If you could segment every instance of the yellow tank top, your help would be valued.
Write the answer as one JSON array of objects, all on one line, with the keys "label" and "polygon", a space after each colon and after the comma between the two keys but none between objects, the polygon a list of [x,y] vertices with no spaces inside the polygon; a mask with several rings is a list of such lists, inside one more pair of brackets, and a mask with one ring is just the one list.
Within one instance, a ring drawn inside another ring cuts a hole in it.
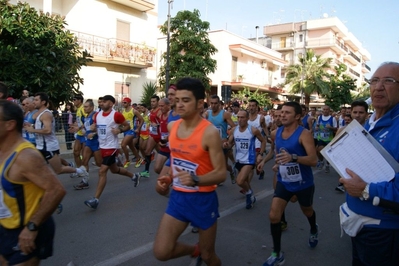
[{"label": "yellow tank top", "polygon": [[[83,103],[78,109],[77,107],[76,117],[76,121],[79,127],[82,127],[84,123],[84,119],[82,119],[88,115],[86,114],[85,113],[83,107]],[[78,129],[77,135],[82,136],[84,136],[84,132],[80,129],[79,131]]]},{"label": "yellow tank top", "polygon": [[128,121],[131,128],[131,130],[133,130],[134,124],[133,125],[134,114],[133,109],[134,111],[133,107],[130,111],[123,110],[122,114],[126,118],[124,119]]},{"label": "yellow tank top", "polygon": [[32,144],[28,142],[22,142],[7,159],[0,163],[0,225],[8,229],[13,229],[25,226],[32,216],[37,210],[44,192],[45,191],[29,181],[25,182],[16,182],[9,179],[8,173],[18,155],[18,153],[25,149],[32,149],[36,150]]}]

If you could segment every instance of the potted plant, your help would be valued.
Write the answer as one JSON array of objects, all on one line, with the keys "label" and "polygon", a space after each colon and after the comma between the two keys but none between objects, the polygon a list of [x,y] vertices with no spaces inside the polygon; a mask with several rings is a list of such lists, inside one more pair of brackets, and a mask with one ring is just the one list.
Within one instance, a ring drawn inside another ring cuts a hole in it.
[{"label": "potted plant", "polygon": [[244,78],[244,75],[240,74],[242,75],[238,75],[237,78],[238,82],[242,82]]}]

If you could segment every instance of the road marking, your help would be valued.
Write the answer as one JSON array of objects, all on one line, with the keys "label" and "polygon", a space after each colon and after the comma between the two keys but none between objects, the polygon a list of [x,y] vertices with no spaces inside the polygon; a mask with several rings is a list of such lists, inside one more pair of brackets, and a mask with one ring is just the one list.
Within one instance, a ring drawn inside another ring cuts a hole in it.
[{"label": "road marking", "polygon": [[[152,251],[154,241],[152,241],[140,247],[126,252],[96,264],[94,266],[112,266],[121,264],[126,262],[145,253]],[[246,203],[241,203],[220,212],[220,219],[232,214],[240,210],[244,209]],[[261,200],[273,194],[273,190],[263,190],[255,195],[257,200]],[[181,235],[185,235],[191,233],[191,229],[189,228]]]}]

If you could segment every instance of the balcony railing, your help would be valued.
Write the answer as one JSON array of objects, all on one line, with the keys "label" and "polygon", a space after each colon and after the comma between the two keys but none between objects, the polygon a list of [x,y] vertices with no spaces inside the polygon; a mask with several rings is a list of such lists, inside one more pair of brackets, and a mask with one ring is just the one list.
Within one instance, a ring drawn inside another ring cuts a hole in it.
[{"label": "balcony railing", "polygon": [[355,55],[351,50],[349,53],[354,59],[360,63],[361,61],[359,57]]},{"label": "balcony railing", "polygon": [[368,70],[369,71],[371,71],[371,69],[367,64],[363,63],[362,62],[362,66]]},{"label": "balcony railing", "polygon": [[90,55],[95,56],[106,58],[108,60],[114,60],[118,59],[128,63],[135,64],[150,66],[154,63],[156,49],[148,46],[144,44],[140,44],[116,39],[114,38],[105,38],[85,33],[71,31],[77,38],[79,45],[82,50],[86,50]]},{"label": "balcony railing", "polygon": [[349,68],[349,72],[354,75],[358,77],[360,77],[360,74],[355,71],[351,68]]}]

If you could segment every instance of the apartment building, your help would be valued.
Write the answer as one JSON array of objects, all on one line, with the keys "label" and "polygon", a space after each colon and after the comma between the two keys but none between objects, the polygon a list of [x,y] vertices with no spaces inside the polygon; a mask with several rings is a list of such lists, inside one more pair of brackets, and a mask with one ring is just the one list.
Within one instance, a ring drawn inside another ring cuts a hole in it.
[{"label": "apartment building", "polygon": [[[265,26],[264,25],[263,32],[266,37],[263,41],[266,46],[279,52],[282,53],[283,57],[290,65],[299,63],[298,57],[305,53],[305,49],[313,49],[316,55],[320,55],[323,58],[332,58],[331,69],[330,73],[334,73],[334,67],[341,63],[347,66],[347,75],[356,80],[357,87],[361,87],[365,78],[365,74],[369,73],[371,70],[367,63],[371,58],[370,53],[363,47],[361,43],[348,29],[341,20],[336,17],[318,19]],[[280,74],[285,75],[285,67]]]},{"label": "apartment building", "polygon": [[[67,28],[77,36],[80,47],[87,50],[93,57],[93,61],[81,69],[80,76],[84,79],[84,83],[81,87],[84,97],[96,99],[100,96],[108,94],[113,95],[120,102],[123,97],[131,97],[134,102],[139,102],[142,92],[143,83],[156,80],[156,46],[158,30],[157,25],[157,6],[158,0],[26,0],[30,5],[40,11],[64,16],[67,23]],[[10,4],[16,4],[18,0],[11,0]]]},{"label": "apartment building", "polygon": [[[259,91],[266,93],[275,101],[285,100],[282,97],[283,89],[280,85],[282,81],[281,78],[281,69],[286,66],[287,62],[282,59],[282,54],[276,51],[257,43],[224,30],[208,31],[209,40],[217,48],[218,52],[211,57],[217,61],[217,67],[215,73],[211,73],[208,77],[212,80],[210,94],[216,94],[223,98],[222,91],[229,89],[236,92],[247,86],[252,91],[259,89]],[[166,51],[166,37],[163,36],[158,39],[158,50],[159,56]]]}]

